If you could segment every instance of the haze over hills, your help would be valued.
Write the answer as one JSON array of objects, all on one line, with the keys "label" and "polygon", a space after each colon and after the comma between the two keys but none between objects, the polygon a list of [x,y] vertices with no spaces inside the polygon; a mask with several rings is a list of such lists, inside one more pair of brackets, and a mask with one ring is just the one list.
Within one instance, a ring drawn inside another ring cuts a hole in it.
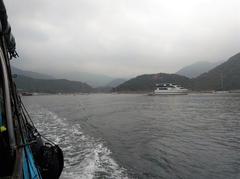
[{"label": "haze over hills", "polygon": [[229,90],[240,89],[240,52],[230,58],[225,62],[217,66],[208,72],[204,73],[197,77],[192,79],[182,76],[175,74],[167,74],[161,73],[157,74],[141,75],[129,80],[115,88],[115,90],[121,92],[136,91],[152,91],[154,88],[156,83],[176,83],[186,88],[198,91],[205,90]]},{"label": "haze over hills", "polygon": [[[14,67],[12,67],[12,72],[13,74],[17,74],[17,77],[13,80],[15,80],[18,88],[24,91],[31,92],[57,93],[62,92],[62,93],[81,92],[110,92],[112,88],[113,87],[117,86],[127,80],[123,79],[116,79],[112,80],[113,78],[107,76],[101,75],[93,75],[85,73],[82,73],[81,78],[89,81],[93,83],[92,84],[96,85],[94,89],[89,85],[80,81],[72,81],[65,78],[69,75],[66,75],[62,74],[63,79],[56,79],[49,75],[41,73],[26,70],[22,70],[18,68]],[[110,82],[108,83],[106,85],[106,82]],[[97,85],[101,85],[100,87]],[[76,89],[73,88],[76,87]],[[69,76],[71,75],[70,73]]]},{"label": "haze over hills", "polygon": [[194,78],[206,72],[207,72],[217,66],[222,63],[222,61],[218,62],[212,63],[205,61],[200,61],[184,67],[175,73],[177,74],[188,77],[189,78]]},{"label": "haze over hills", "polygon": [[116,87],[123,83],[127,81],[127,79],[119,78],[112,80],[111,82],[106,85],[106,86],[111,87]]},{"label": "haze over hills", "polygon": [[229,90],[240,89],[240,53],[238,53],[230,58],[225,62],[206,73],[203,74],[198,77],[193,79],[194,81],[194,89],[197,90]]},{"label": "haze over hills", "polygon": [[114,80],[114,78],[106,75],[83,72],[79,72],[75,71],[74,72],[70,72],[54,74],[54,78],[55,77],[59,79],[66,79],[76,81],[80,81],[88,84],[92,86],[92,87],[96,87],[105,86],[113,80]]},{"label": "haze over hills", "polygon": [[57,74],[52,74],[52,75],[41,73],[31,71],[27,70],[23,70],[19,68],[15,67],[12,67],[12,73],[15,74],[24,76],[36,79],[68,79],[68,80],[84,82],[94,87],[98,87],[107,86],[113,87],[119,85],[122,81],[123,83],[124,79],[117,78],[117,79],[114,78],[106,75],[96,74],[81,72],[76,72]]},{"label": "haze over hills", "polygon": [[23,70],[16,67],[12,66],[12,73],[15,74],[24,76],[37,79],[53,79],[55,78],[51,76],[46,74],[35,72],[29,71],[27,70]]},{"label": "haze over hills", "polygon": [[[106,92],[111,91],[111,87],[114,87],[116,91],[147,91],[155,89],[155,83],[176,83],[190,89],[197,90],[227,90],[240,89],[240,53],[238,53],[225,62],[219,65],[205,73],[202,74],[197,77],[191,79],[182,75],[161,73],[155,74],[149,74],[141,75],[127,81],[124,79],[117,79],[113,80],[113,78],[107,76],[101,75],[94,75],[83,73],[79,76],[76,76],[82,73],[62,74],[64,78],[70,79],[70,77],[75,78],[88,80],[92,79],[92,84],[94,83],[95,90],[92,90],[91,86],[83,82],[74,81],[68,80],[54,80],[52,76],[25,70],[21,70],[17,68],[13,68],[13,72],[21,76],[16,79],[19,88],[20,88],[32,91],[37,90],[35,91],[53,92],[54,90],[57,92],[61,91],[60,86],[64,91],[69,92],[83,91]],[[209,68],[216,65],[216,63],[200,62],[188,66],[179,71],[178,73],[187,74],[184,72],[190,72],[189,75],[194,76],[201,71],[205,71]],[[40,86],[45,85],[49,85],[49,89],[47,86],[44,88]],[[69,89],[63,85],[70,85]],[[77,89],[75,90],[73,89],[74,85]],[[53,84],[49,83],[52,79]],[[98,88],[96,88],[98,84]]]},{"label": "haze over hills", "polygon": [[93,90],[92,87],[85,83],[84,83],[77,81],[72,81],[64,79],[55,79],[51,76],[46,74],[24,70],[14,67],[12,67],[12,72],[13,74],[17,74],[17,77],[13,79],[16,83],[18,89],[29,92],[33,92],[52,93],[67,93],[86,92],[90,92]]},{"label": "haze over hills", "polygon": [[23,91],[32,92],[51,93],[74,93],[81,92],[88,93],[92,91],[92,87],[85,83],[80,82],[76,81],[71,81],[63,79],[36,79],[24,76],[18,75],[16,79],[15,77],[14,80],[16,83],[18,89]]}]

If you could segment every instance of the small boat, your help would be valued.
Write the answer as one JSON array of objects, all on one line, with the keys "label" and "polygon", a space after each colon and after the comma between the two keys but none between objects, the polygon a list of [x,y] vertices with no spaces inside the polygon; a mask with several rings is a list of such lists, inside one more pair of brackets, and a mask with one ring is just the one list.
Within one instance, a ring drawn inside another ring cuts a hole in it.
[{"label": "small boat", "polygon": [[160,84],[156,84],[156,88],[153,93],[153,95],[184,95],[188,94],[189,90],[183,87],[182,87],[179,85],[172,83],[164,83]]},{"label": "small boat", "polygon": [[227,91],[223,90],[225,91],[221,90],[219,91],[214,91],[215,94],[225,94],[230,92],[228,91]]},{"label": "small boat", "polygon": [[34,125],[17,91],[16,86],[13,80],[13,77],[11,72],[10,59],[18,57],[18,55],[15,49],[15,40],[12,35],[10,26],[7,20],[7,15],[3,0],[0,0],[0,74],[0,178],[19,179],[55,179],[59,178],[63,168],[64,163],[62,151],[60,147],[40,134]]},{"label": "small boat", "polygon": [[240,93],[240,89],[236,89],[234,90],[230,90],[229,93]]},{"label": "small boat", "polygon": [[24,96],[33,96],[33,93],[27,92],[22,92],[21,95]]}]

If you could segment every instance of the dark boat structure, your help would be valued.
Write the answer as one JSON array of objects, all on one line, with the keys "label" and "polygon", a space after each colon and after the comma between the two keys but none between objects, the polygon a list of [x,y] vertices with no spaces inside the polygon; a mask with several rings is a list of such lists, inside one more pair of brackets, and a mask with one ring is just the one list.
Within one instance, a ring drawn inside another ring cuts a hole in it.
[{"label": "dark boat structure", "polygon": [[0,148],[0,178],[23,179],[56,179],[60,177],[64,165],[63,154],[59,146],[42,136],[35,127],[20,97],[17,92],[15,83],[12,78],[10,63],[10,59],[15,58],[18,56],[15,49],[15,40],[11,33],[11,28],[7,20],[7,15],[3,0],[0,0],[0,75]]}]

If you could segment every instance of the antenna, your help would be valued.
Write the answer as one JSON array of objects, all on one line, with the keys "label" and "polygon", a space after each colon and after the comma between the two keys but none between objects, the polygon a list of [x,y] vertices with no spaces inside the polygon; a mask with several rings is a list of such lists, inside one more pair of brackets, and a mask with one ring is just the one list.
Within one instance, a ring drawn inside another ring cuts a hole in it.
[{"label": "antenna", "polygon": [[220,78],[221,76],[221,89],[223,92],[224,88],[223,75],[223,74],[222,72]]}]

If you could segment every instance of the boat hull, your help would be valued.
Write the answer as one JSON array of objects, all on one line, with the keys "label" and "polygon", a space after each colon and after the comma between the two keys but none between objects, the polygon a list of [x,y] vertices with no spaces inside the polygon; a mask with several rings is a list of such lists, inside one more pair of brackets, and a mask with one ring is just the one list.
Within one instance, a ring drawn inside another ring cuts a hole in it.
[{"label": "boat hull", "polygon": [[179,91],[171,90],[173,91],[169,90],[160,90],[162,91],[158,90],[160,91],[155,90],[153,94],[154,95],[187,95],[188,93],[188,91],[186,90]]}]

